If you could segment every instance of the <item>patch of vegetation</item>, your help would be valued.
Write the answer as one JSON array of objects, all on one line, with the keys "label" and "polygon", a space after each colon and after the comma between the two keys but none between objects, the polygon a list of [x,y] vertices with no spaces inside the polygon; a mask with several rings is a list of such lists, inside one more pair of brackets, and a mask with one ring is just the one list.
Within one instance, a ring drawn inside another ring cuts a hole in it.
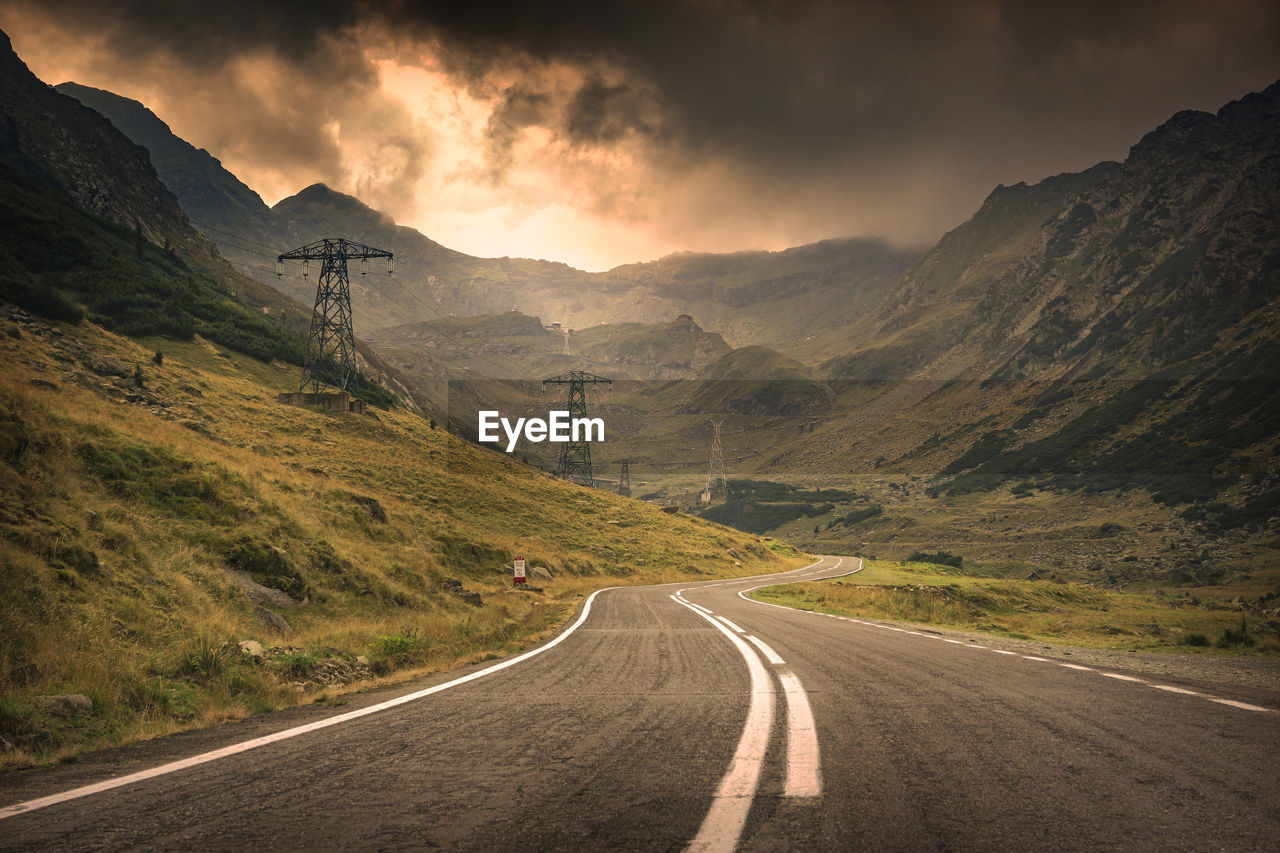
[{"label": "patch of vegetation", "polygon": [[375,672],[385,673],[395,669],[421,662],[425,660],[429,647],[427,639],[418,632],[411,628],[396,634],[379,636],[371,642],[369,648],[371,665]]},{"label": "patch of vegetation", "polygon": [[161,335],[188,341],[196,334],[262,361],[276,359],[301,365],[305,340],[298,332],[239,303],[225,284],[186,263],[174,252],[158,247],[133,232],[83,211],[50,183],[6,158],[0,157],[0,278],[0,297],[46,318],[79,324],[84,315],[112,330],[134,337]]},{"label": "patch of vegetation", "polygon": [[946,566],[959,569],[963,567],[963,560],[962,556],[952,554],[945,551],[930,553],[916,551],[906,558],[906,562],[915,562]]},{"label": "patch of vegetation", "polygon": [[1246,619],[1241,617],[1240,627],[1236,629],[1229,627],[1224,627],[1216,644],[1218,648],[1227,649],[1241,647],[1251,647],[1255,645],[1255,639],[1249,632]]},{"label": "patch of vegetation", "polygon": [[284,592],[297,601],[308,597],[309,587],[306,581],[293,565],[283,550],[268,543],[246,538],[231,546],[224,555],[225,562],[230,568],[250,574],[256,583]]},{"label": "patch of vegetation", "polygon": [[435,538],[437,548],[445,565],[456,570],[473,574],[486,573],[511,564],[514,556],[509,550],[495,547],[459,536],[444,534]]},{"label": "patch of vegetation", "polygon": [[95,478],[113,494],[123,499],[139,501],[172,517],[194,519],[221,525],[231,524],[239,518],[238,508],[226,495],[232,490],[243,491],[244,481],[213,463],[199,464],[178,455],[166,447],[145,444],[109,435],[80,442],[74,449],[86,472]]}]

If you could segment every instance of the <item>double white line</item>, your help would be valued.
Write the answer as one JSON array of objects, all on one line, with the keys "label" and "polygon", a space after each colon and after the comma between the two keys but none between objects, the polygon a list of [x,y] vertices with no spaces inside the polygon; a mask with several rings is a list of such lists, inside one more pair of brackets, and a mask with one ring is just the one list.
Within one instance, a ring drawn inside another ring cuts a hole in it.
[{"label": "double white line", "polygon": [[733,850],[738,843],[757,790],[770,739],[774,712],[774,687],[764,663],[753,647],[772,665],[787,701],[787,770],[783,796],[791,798],[811,798],[821,795],[820,757],[816,731],[811,708],[801,682],[772,648],[731,621],[681,597],[682,589],[670,598],[700,616],[728,638],[746,661],[750,677],[751,700],[744,728],[732,760],[715,793],[711,807],[689,849],[693,851]]}]

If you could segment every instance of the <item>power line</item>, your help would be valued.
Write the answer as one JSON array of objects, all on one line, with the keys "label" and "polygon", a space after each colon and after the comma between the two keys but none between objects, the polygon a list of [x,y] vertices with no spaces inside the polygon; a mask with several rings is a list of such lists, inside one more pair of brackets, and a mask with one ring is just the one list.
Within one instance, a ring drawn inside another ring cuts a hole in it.
[{"label": "power line", "polygon": [[[396,299],[383,288],[375,284],[372,289],[402,311],[408,317],[414,318],[411,322],[421,323],[439,334],[444,335],[443,331],[429,320],[422,318],[420,312],[415,311]],[[428,302],[408,288],[401,281],[396,281],[397,286],[414,301],[433,314],[437,319],[453,328],[460,335],[464,330],[455,324],[435,306]],[[524,372],[514,360],[505,365],[500,364],[483,353],[478,353],[472,358],[486,364],[497,371],[496,379],[507,373],[513,373],[517,376]],[[246,237],[209,225],[192,220],[196,224],[232,238],[275,251],[272,247]],[[274,259],[276,256],[237,246],[232,246],[239,251]],[[254,270],[265,275],[278,273],[247,264],[240,263],[235,265]]]}]

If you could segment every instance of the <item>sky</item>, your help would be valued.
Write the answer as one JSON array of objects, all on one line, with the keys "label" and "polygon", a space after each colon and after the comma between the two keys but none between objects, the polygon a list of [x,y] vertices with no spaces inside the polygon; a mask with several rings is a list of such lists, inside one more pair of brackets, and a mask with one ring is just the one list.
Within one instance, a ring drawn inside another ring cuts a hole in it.
[{"label": "sky", "polygon": [[415,2],[95,0],[0,0],[0,24],[32,71],[51,85],[71,80],[142,101],[188,141],[207,150],[271,204],[317,181],[349,193],[450,248],[482,256],[544,257],[593,271],[682,251],[776,250],[832,237],[878,237],[902,247],[925,247],[972,215],[992,188],[1122,159],[1141,136],[1181,109],[1214,109],[1280,79],[1280,3],[1275,0],[1022,2],[1018,1],[635,0],[554,2]]}]

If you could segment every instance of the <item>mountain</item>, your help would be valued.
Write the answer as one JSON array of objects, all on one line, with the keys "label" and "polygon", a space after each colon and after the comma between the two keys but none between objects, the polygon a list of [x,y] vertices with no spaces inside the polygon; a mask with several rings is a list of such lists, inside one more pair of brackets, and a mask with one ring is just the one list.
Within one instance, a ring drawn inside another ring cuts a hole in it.
[{"label": "mountain", "polygon": [[13,51],[8,35],[0,32],[0,149],[11,158],[21,158],[35,167],[82,208],[128,230],[138,229],[151,243],[207,252],[207,241],[192,228],[172,192],[158,179],[145,149],[129,140],[99,113],[65,97],[39,81]]},{"label": "mountain", "polygon": [[[308,309],[233,269],[192,223],[152,166],[149,153],[94,110],[44,84],[27,69],[0,32],[0,231],[4,235],[5,262],[0,269],[0,297],[44,317],[79,323],[84,317],[122,334],[186,341],[198,336],[252,357],[301,365]],[[409,408],[420,408],[426,401],[416,389],[386,368],[373,353],[365,350],[366,373],[394,391]]]},{"label": "mountain", "polygon": [[270,237],[269,209],[260,196],[223,167],[219,161],[203,149],[197,149],[171,132],[170,127],[139,102],[102,90],[67,82],[54,87],[58,92],[73,98],[109,119],[125,135],[149,152],[151,163],[160,179],[176,198],[184,212],[202,228],[235,229],[246,237],[260,241]]},{"label": "mountain", "polygon": [[473,257],[445,247],[353,198],[318,183],[270,207],[210,155],[175,136],[164,122],[138,102],[70,82],[57,87],[104,114],[136,142],[151,150],[157,170],[182,206],[241,271],[309,305],[311,282],[274,276],[274,255],[324,236],[341,235],[396,253],[398,278],[353,280],[353,303],[358,335],[375,336],[380,329],[452,315],[484,315],[515,310],[575,329],[616,323],[667,323],[680,314],[689,314],[736,346],[762,344],[785,351],[822,351],[821,340],[872,307],[920,252],[900,250],[876,240],[833,240],[779,252],[746,252],[724,255],[683,253],[650,263],[627,265],[603,274],[587,273],[560,263],[526,259]]},{"label": "mountain", "polygon": [[1217,114],[1183,111],[1143,138],[1123,163],[1103,163],[1082,173],[1056,176],[1033,186],[997,187],[973,218],[950,233],[916,263],[881,306],[852,325],[847,338],[851,352],[827,364],[829,375],[842,378],[963,377],[1011,379],[1051,378],[1091,371],[1108,376],[1149,375],[1176,367],[1181,375],[1195,375],[1215,360],[1247,361],[1248,341],[1269,337],[1271,326],[1263,312],[1280,293],[1280,233],[1271,225],[1280,219],[1280,83],[1223,107]]}]

